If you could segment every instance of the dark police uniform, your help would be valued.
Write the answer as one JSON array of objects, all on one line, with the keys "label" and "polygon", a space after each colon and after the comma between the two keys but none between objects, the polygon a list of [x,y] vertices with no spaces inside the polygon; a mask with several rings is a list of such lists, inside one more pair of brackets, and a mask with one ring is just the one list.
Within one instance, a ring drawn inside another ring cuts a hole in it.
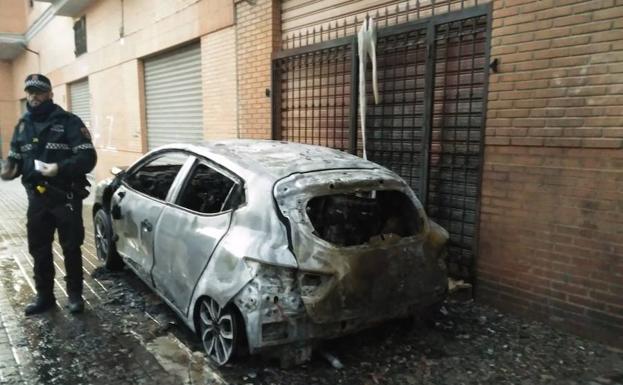
[{"label": "dark police uniform", "polygon": [[[56,105],[44,121],[33,121],[30,111],[24,114],[15,128],[8,157],[16,163],[28,195],[27,228],[29,251],[34,260],[34,276],[38,296],[54,303],[53,287],[55,271],[53,261],[52,246],[55,230],[58,229],[59,239],[64,255],[67,288],[70,298],[81,298],[83,284],[81,248],[84,238],[84,228],[82,218],[82,200],[89,193],[85,188],[88,184],[85,175],[93,169],[97,159],[95,150],[89,132],[80,118],[64,110]],[[58,163],[58,174],[53,177],[45,177],[35,170],[35,159],[48,163]]]}]

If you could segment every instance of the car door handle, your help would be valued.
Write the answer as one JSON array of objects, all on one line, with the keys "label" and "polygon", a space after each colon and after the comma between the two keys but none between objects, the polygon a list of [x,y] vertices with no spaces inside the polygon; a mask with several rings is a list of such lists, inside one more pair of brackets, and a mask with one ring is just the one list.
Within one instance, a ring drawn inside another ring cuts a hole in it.
[{"label": "car door handle", "polygon": [[117,194],[119,198],[119,202],[124,198],[126,193],[123,191],[119,191]]},{"label": "car door handle", "polygon": [[151,232],[153,229],[153,227],[151,223],[146,219],[141,222],[141,228],[148,232]]}]

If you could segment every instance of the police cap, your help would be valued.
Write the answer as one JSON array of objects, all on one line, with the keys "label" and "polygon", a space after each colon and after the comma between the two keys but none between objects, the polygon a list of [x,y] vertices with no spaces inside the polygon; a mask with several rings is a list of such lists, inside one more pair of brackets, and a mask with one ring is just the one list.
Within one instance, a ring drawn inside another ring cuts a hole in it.
[{"label": "police cap", "polygon": [[36,90],[46,92],[50,91],[52,89],[50,80],[45,76],[40,74],[29,74],[25,80],[25,86],[24,90],[27,91],[32,90]]}]

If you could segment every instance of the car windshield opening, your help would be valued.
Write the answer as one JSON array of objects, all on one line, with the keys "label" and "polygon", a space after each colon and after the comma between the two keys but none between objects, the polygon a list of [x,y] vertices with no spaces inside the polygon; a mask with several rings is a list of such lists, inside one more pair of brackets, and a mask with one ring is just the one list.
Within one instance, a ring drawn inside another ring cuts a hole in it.
[{"label": "car windshield opening", "polygon": [[392,238],[399,238],[417,235],[423,226],[423,220],[409,197],[400,191],[369,191],[349,194],[337,194],[315,197],[308,202],[306,209],[307,214],[314,228],[314,234],[323,239],[338,246],[352,246]]}]

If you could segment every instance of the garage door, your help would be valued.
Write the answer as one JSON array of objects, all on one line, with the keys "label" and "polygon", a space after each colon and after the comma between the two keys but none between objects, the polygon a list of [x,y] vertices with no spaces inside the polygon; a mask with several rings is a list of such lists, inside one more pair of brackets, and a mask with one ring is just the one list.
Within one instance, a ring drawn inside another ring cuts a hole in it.
[{"label": "garage door", "polygon": [[194,44],[144,61],[145,91],[147,131],[147,141],[149,150],[162,145],[177,142],[197,142],[203,140],[202,89],[200,44]]},{"label": "garage door", "polygon": [[91,116],[90,103],[89,86],[88,79],[84,79],[70,84],[70,111],[82,119],[86,126],[90,128],[90,122]]}]

